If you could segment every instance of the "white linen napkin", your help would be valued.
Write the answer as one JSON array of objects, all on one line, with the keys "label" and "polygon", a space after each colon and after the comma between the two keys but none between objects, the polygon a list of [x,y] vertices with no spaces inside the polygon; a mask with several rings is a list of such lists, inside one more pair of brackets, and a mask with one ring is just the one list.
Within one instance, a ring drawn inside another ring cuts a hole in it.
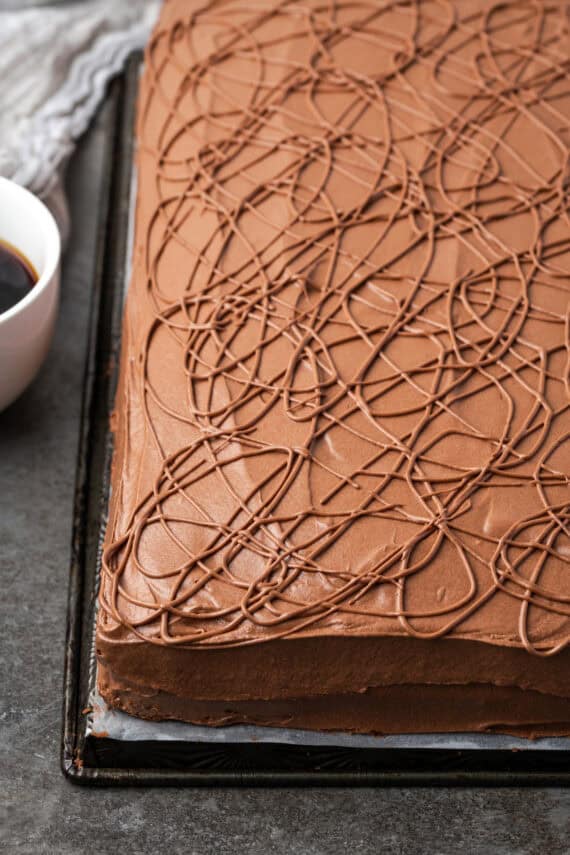
[{"label": "white linen napkin", "polygon": [[75,142],[87,126],[105,91],[108,80],[120,71],[128,55],[145,44],[158,11],[159,0],[86,0],[82,2],[41,4],[0,0],[0,174],[18,182],[45,199],[56,217],[64,238],[68,232],[67,211],[61,185],[62,168],[73,150]]}]

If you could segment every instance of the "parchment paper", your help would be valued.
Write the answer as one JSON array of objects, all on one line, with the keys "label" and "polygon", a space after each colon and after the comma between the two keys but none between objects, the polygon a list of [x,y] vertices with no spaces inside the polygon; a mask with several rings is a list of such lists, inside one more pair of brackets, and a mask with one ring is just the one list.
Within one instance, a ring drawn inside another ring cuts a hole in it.
[{"label": "parchment paper", "polygon": [[304,730],[240,725],[224,727],[212,727],[192,725],[179,722],[152,722],[139,719],[122,712],[110,709],[94,688],[91,698],[92,711],[89,715],[87,732],[98,734],[122,741],[148,740],[153,741],[176,741],[210,743],[275,743],[306,746],[326,746],[364,748],[469,749],[491,750],[495,749],[520,750],[553,750],[570,749],[570,739],[565,737],[553,737],[531,740],[497,734],[415,734],[382,736],[351,734],[340,732],[316,732]]}]

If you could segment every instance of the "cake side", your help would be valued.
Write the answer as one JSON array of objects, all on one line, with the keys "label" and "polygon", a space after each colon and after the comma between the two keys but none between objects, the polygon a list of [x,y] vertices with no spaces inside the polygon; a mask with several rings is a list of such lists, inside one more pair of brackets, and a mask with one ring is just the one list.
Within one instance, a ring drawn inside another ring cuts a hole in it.
[{"label": "cake side", "polygon": [[569,734],[570,699],[543,695],[539,692],[486,684],[450,685],[421,685],[398,684],[374,688],[358,693],[306,695],[296,698],[203,701],[195,698],[182,698],[163,689],[153,690],[145,683],[130,683],[122,678],[118,679],[102,665],[100,675],[101,693],[108,702],[126,712],[148,720],[179,720],[194,724],[224,727],[236,724],[328,731],[345,731],[355,733],[390,734],[448,732],[500,733],[530,738],[549,736],[565,736]]},{"label": "cake side", "polygon": [[[367,8],[339,2],[332,10],[311,2],[248,7],[232,2],[186,4],[169,0],[147,50],[139,106],[137,215],[134,266],[125,315],[110,518],[103,563],[97,648],[104,669],[134,684],[152,660],[147,686],[198,700],[195,662],[218,651],[208,696],[249,647],[270,666],[273,652],[313,642],[314,695],[333,689],[317,682],[329,645],[356,640],[360,654],[334,691],[340,694],[393,684],[488,684],[568,697],[570,623],[568,344],[570,237],[564,193],[570,90],[563,66],[569,50],[559,8],[495,7],[489,3],[451,4],[445,20],[438,5]],[[384,645],[402,668],[358,673],[364,650],[381,657]],[[245,670],[227,699],[254,697],[260,674]],[[299,663],[294,654],[278,656],[281,682],[294,681]],[[426,647],[442,665],[430,673],[429,654],[420,673],[411,662]],[[464,647],[479,652],[454,665]]]}]

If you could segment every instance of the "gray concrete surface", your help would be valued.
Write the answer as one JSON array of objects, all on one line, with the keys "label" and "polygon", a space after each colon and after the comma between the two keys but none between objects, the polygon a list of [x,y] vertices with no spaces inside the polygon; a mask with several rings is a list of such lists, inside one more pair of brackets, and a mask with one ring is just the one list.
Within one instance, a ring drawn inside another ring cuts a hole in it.
[{"label": "gray concrete surface", "polygon": [[82,855],[89,853],[229,853],[391,853],[440,855],[461,852],[476,855],[560,855],[570,852],[570,791],[550,790],[214,790],[103,790],[75,788],[64,780],[59,771],[60,718],[65,609],[75,463],[86,328],[93,264],[97,196],[100,178],[103,126],[100,116],[71,163],[68,180],[74,231],[65,261],[62,309],[54,347],[40,378],[18,403],[0,416],[0,675],[1,694],[0,731],[0,851],[11,853]]}]

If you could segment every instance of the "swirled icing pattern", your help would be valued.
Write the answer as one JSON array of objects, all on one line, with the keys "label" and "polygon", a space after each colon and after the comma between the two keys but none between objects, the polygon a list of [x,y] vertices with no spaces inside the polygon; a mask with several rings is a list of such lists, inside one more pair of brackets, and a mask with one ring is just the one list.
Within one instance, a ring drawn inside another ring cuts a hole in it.
[{"label": "swirled icing pattern", "polygon": [[223,0],[207,3],[167,3],[147,52],[139,115],[139,183],[134,271],[127,303],[116,427],[112,506],[103,564],[102,623],[107,634],[122,631],[164,645],[231,646],[302,635],[405,635],[430,639],[447,636],[521,647],[539,655],[557,654],[570,640],[570,300],[569,140],[570,52],[568,9],[560,2],[308,0],[263,3]]}]

